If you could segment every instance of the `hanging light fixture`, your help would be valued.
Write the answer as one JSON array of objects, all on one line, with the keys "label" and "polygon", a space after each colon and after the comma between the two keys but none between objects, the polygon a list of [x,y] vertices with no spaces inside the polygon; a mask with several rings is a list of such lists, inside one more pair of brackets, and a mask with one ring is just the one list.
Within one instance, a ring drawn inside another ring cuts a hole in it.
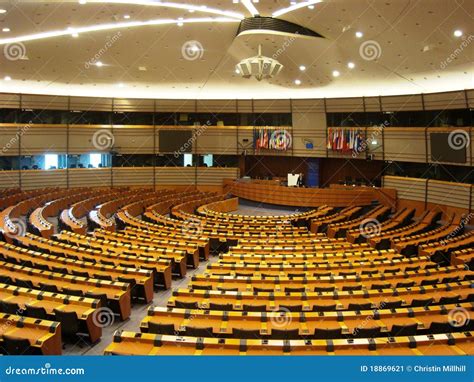
[{"label": "hanging light fixture", "polygon": [[264,79],[270,79],[276,76],[280,73],[284,66],[275,59],[268,57],[262,55],[262,47],[263,46],[259,45],[258,50],[258,55],[256,56],[245,59],[238,63],[236,67],[236,73],[238,73],[244,78],[249,78],[253,77],[260,81]]}]

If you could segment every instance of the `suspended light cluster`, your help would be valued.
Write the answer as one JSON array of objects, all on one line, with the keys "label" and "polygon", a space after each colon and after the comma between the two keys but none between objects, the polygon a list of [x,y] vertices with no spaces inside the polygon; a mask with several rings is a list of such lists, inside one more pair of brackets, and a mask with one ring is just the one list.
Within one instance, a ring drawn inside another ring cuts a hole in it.
[{"label": "suspended light cluster", "polygon": [[253,77],[260,81],[264,79],[270,79],[276,76],[280,73],[284,66],[275,59],[268,57],[262,55],[262,48],[260,44],[258,50],[258,55],[256,56],[245,59],[238,63],[236,67],[236,73],[240,74],[244,78],[249,78]]}]

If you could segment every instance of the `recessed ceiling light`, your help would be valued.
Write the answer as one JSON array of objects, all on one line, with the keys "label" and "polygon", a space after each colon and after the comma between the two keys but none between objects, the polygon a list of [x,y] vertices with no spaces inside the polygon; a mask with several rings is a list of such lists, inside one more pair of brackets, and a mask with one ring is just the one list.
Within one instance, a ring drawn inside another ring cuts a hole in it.
[{"label": "recessed ceiling light", "polygon": [[0,9],[0,14],[3,14],[7,12],[5,9]]},{"label": "recessed ceiling light", "polygon": [[356,37],[358,38],[362,38],[363,37],[363,33],[359,31],[358,30],[355,34]]},{"label": "recessed ceiling light", "polygon": [[295,85],[301,85],[301,80],[297,79],[294,81]]},{"label": "recessed ceiling light", "polygon": [[2,31],[3,32],[10,32],[11,31],[10,28],[6,27],[7,28],[3,28]]},{"label": "recessed ceiling light", "polygon": [[339,77],[340,76],[340,72],[336,70],[335,69],[332,73],[333,76],[335,77]]},{"label": "recessed ceiling light", "polygon": [[98,63],[97,61],[95,65],[98,67],[102,67],[104,64],[100,61],[98,61]]},{"label": "recessed ceiling light", "polygon": [[460,30],[455,30],[454,32],[454,36],[457,37],[461,37],[463,34],[464,33]]},{"label": "recessed ceiling light", "polygon": [[79,4],[83,5],[87,3],[87,1],[85,0],[79,0]]},{"label": "recessed ceiling light", "polygon": [[300,71],[305,71],[306,70],[306,66],[302,65],[300,66],[299,67]]},{"label": "recessed ceiling light", "polygon": [[356,65],[352,62],[350,62],[347,64],[348,68],[353,69],[355,66]]},{"label": "recessed ceiling light", "polygon": [[118,83],[117,86],[121,88],[125,87],[126,86],[122,83]]},{"label": "recessed ceiling light", "polygon": [[239,69],[235,69],[235,73],[238,74],[240,74],[240,70]]},{"label": "recessed ceiling light", "polygon": [[122,17],[125,19],[130,19],[130,15],[127,14]]},{"label": "recessed ceiling light", "polygon": [[74,38],[78,38],[79,36],[79,34],[75,32],[70,35]]},{"label": "recessed ceiling light", "polygon": [[308,9],[312,9],[310,10],[314,9],[314,5],[310,5],[309,4]]},{"label": "recessed ceiling light", "polygon": [[4,79],[6,81],[11,81],[11,77],[9,76],[5,76]]}]

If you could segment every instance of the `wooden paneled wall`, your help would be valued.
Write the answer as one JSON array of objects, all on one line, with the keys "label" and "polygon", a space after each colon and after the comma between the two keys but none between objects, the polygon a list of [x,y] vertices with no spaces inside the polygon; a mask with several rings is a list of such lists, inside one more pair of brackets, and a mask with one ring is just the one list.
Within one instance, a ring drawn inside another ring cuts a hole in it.
[{"label": "wooden paneled wall", "polygon": [[222,190],[224,179],[237,179],[240,171],[236,168],[224,168],[208,167],[204,168],[188,167],[154,167],[133,168],[121,167],[119,168],[51,170],[0,171],[0,188],[20,187],[24,190],[51,187],[71,188],[76,187],[98,187],[141,186],[161,188],[186,187],[190,186],[207,189]]},{"label": "wooden paneled wall", "polygon": [[398,208],[407,206],[417,208],[417,213],[427,209],[441,209],[445,214],[456,213],[466,213],[472,211],[474,207],[474,185],[470,184],[459,183],[440,181],[427,179],[409,178],[390,176],[383,176],[383,186],[389,188],[396,189],[398,194]]}]

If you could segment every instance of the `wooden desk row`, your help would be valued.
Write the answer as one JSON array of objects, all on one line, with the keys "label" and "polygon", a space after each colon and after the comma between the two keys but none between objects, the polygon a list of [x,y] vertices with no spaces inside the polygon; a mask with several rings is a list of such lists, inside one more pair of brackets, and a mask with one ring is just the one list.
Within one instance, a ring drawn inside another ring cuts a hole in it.
[{"label": "wooden desk row", "polygon": [[200,259],[205,261],[209,259],[209,240],[205,238],[197,238],[193,237],[191,238],[187,237],[186,233],[178,232],[169,230],[160,232],[156,231],[152,233],[149,233],[133,227],[128,227],[119,233],[117,232],[110,234],[118,238],[123,238],[127,240],[131,240],[144,245],[151,244],[155,245],[158,243],[162,243],[168,241],[172,241],[183,242],[197,246],[199,251]]},{"label": "wooden desk row", "polygon": [[[103,241],[86,236],[83,236],[67,232],[62,232],[61,234],[55,235],[55,239],[72,245],[76,245],[80,247],[94,249],[105,252],[112,253],[119,255],[126,255],[142,257],[146,257],[157,260],[166,260],[172,262],[172,272],[175,273],[181,277],[184,277],[187,271],[187,252],[179,250],[164,248],[158,249],[145,246],[141,246],[121,245],[117,243]],[[191,255],[198,257],[198,253]]]},{"label": "wooden desk row", "polygon": [[[388,216],[390,212],[391,208],[384,206],[377,206],[361,216],[354,219],[329,224],[327,228],[327,235],[329,238],[346,237],[346,232],[357,226],[361,231],[361,225],[363,226],[365,222],[377,222],[377,224],[381,224]],[[362,226],[362,231],[364,228]]]},{"label": "wooden desk row", "polygon": [[210,303],[217,304],[232,304],[231,310],[243,310],[245,306],[265,306],[267,311],[282,309],[286,309],[300,311],[311,311],[317,306],[324,305],[335,306],[339,310],[347,310],[350,304],[369,304],[374,308],[379,307],[382,302],[401,300],[403,305],[410,305],[414,299],[423,300],[433,299],[433,304],[445,297],[457,298],[459,295],[459,301],[470,300],[474,297],[471,280],[438,285],[375,290],[364,290],[333,292],[286,293],[280,292],[240,292],[226,291],[178,289],[173,292],[173,296],[168,301],[168,307],[174,307],[177,301],[192,304],[203,309],[208,308]]},{"label": "wooden desk row", "polygon": [[424,244],[418,247],[418,253],[421,255],[432,255],[439,251],[447,252],[460,249],[471,248],[474,246],[474,231],[470,231],[466,233],[452,238],[450,237],[436,242]]},{"label": "wooden desk row", "polygon": [[327,229],[328,225],[355,218],[359,216],[363,211],[362,207],[356,206],[351,207],[347,207],[331,215],[321,217],[316,219],[311,219],[310,230],[313,233],[323,232]]},{"label": "wooden desk row", "polygon": [[230,289],[235,288],[241,291],[251,291],[257,288],[264,289],[269,288],[276,292],[284,292],[286,288],[293,288],[304,289],[306,292],[315,291],[315,288],[334,288],[335,292],[345,288],[359,286],[366,289],[384,289],[379,286],[384,286],[386,290],[399,283],[413,283],[413,286],[420,285],[425,281],[429,281],[443,284],[458,280],[462,280],[468,277],[474,277],[474,273],[466,269],[464,265],[459,265],[430,270],[419,270],[394,273],[383,273],[382,269],[375,270],[374,273],[360,275],[350,271],[351,275],[335,275],[316,277],[306,277],[305,273],[300,274],[296,277],[282,277],[278,276],[268,277],[259,277],[255,276],[247,277],[242,277],[220,276],[208,274],[192,276],[191,281],[188,287],[192,289],[204,288],[215,289],[227,288]]},{"label": "wooden desk row", "polygon": [[458,230],[461,220],[460,215],[452,214],[446,223],[437,228],[425,232],[403,237],[395,237],[390,240],[392,248],[396,249],[400,253],[409,255],[417,253],[417,249],[419,245],[443,239],[450,236],[454,230]]},{"label": "wooden desk row", "polygon": [[130,284],[126,283],[101,280],[75,276],[41,270],[0,261],[0,270],[3,277],[11,279],[13,283],[19,286],[24,285],[31,285],[35,289],[42,289],[41,284],[54,285],[60,293],[64,288],[76,290],[78,289],[99,295],[105,295],[110,308],[124,320],[130,316],[131,308],[131,301]]},{"label": "wooden desk row", "polygon": [[[187,327],[198,328],[209,328],[209,334],[202,337],[222,337],[239,338],[235,330],[245,331],[252,336],[270,339],[278,335],[289,336],[285,339],[314,338],[320,336],[331,335],[332,339],[357,336],[360,329],[380,329],[380,333],[375,337],[406,335],[403,331],[410,331],[410,335],[422,334],[428,330],[432,323],[450,324],[451,317],[448,312],[455,311],[474,311],[473,303],[463,303],[438,306],[407,308],[334,312],[289,312],[284,310],[263,312],[218,311],[178,309],[174,308],[156,307],[150,309],[140,325],[141,331],[146,333],[186,335]],[[466,319],[452,327],[452,331],[469,331],[474,330],[474,323]]]},{"label": "wooden desk row", "polygon": [[435,227],[436,222],[441,218],[441,212],[437,211],[426,211],[426,213],[421,216],[419,221],[410,225],[403,227],[387,231],[382,234],[376,235],[368,239],[369,244],[375,248],[379,249],[381,248],[390,247],[391,240],[398,238],[408,237],[409,236],[424,232]]},{"label": "wooden desk row", "polygon": [[29,341],[31,347],[33,351],[31,354],[40,355],[61,355],[62,351],[61,334],[60,323],[8,314],[0,313],[0,347],[4,346],[5,338],[14,339],[23,339]]},{"label": "wooden desk row", "polygon": [[95,250],[72,245],[53,240],[45,239],[29,234],[25,236],[17,239],[21,246],[48,253],[60,257],[73,260],[79,260],[87,263],[110,267],[117,269],[124,268],[151,270],[153,273],[154,284],[169,289],[171,285],[172,276],[171,271],[171,261],[162,259],[161,260],[150,257],[142,257],[134,255],[121,255],[114,253]]},{"label": "wooden desk row", "polygon": [[83,330],[88,333],[90,341],[94,343],[100,339],[102,334],[102,327],[99,323],[97,315],[100,314],[100,300],[62,294],[47,292],[34,289],[28,289],[6,284],[0,284],[0,301],[17,304],[20,309],[14,313],[17,315],[22,315],[26,314],[24,306],[30,306],[44,308],[48,315],[54,317],[55,310],[67,312],[75,312]]},{"label": "wooden desk row", "polygon": [[205,252],[205,247],[198,248],[198,245],[190,241],[183,239],[161,238],[159,240],[142,240],[129,237],[126,234],[96,230],[93,234],[94,237],[105,241],[121,243],[139,247],[148,246],[152,248],[174,248],[185,251],[189,254],[188,259],[189,265],[195,268],[199,265],[199,262],[195,263],[195,254],[201,254],[201,252]]},{"label": "wooden desk row", "polygon": [[109,355],[261,355],[265,356],[276,355],[407,355],[473,355],[473,332],[414,336],[389,338],[324,340],[253,340],[185,337],[175,336],[165,336],[145,333],[123,332],[116,332],[112,343],[105,350],[104,354]]},{"label": "wooden desk row", "polygon": [[151,302],[153,298],[153,276],[151,271],[89,263],[78,260],[67,259],[63,257],[56,256],[34,251],[8,244],[0,242],[0,257],[4,261],[16,264],[30,264],[32,268],[42,269],[54,272],[57,269],[62,269],[67,273],[73,275],[81,275],[88,278],[95,279],[104,279],[109,278],[113,281],[128,281],[132,286],[132,296],[142,299],[147,303]]},{"label": "wooden desk row", "polygon": [[[412,221],[415,214],[415,209],[411,208],[402,208],[386,221],[381,223],[379,226],[379,231],[374,232],[375,235],[382,234],[387,231],[400,228],[407,225]],[[348,230],[346,234],[346,240],[352,243],[358,243],[366,241],[366,239],[373,234],[370,232],[365,232],[358,227],[351,230]]]}]

